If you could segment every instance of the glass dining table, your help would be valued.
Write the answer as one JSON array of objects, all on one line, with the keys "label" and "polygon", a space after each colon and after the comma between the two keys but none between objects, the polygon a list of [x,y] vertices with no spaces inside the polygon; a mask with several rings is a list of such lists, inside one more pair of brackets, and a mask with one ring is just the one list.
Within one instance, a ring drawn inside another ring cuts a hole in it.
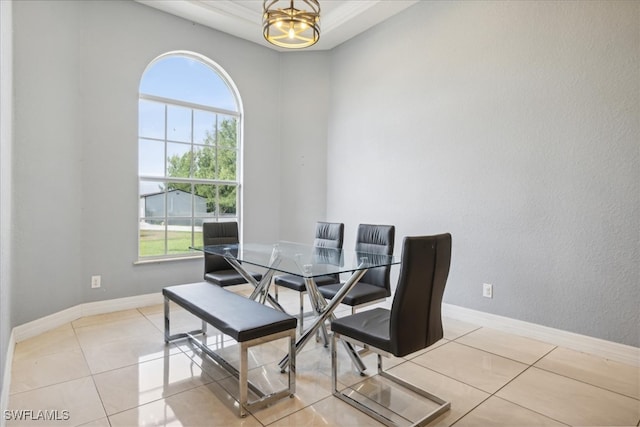
[{"label": "glass dining table", "polygon": [[[194,247],[192,249],[224,257],[234,269],[246,279],[254,288],[250,298],[264,304],[268,303],[278,310],[286,312],[279,302],[269,293],[273,275],[277,273],[291,274],[302,277],[305,282],[308,297],[316,316],[310,327],[302,332],[295,344],[296,355],[305,346],[312,336],[319,332],[324,335],[325,343],[328,343],[325,322],[333,318],[335,310],[349,292],[369,269],[401,263],[399,259],[393,256],[341,249],[325,248],[291,242],[282,241],[272,244],[252,243],[214,245]],[[347,277],[339,291],[329,302],[318,291],[314,278],[334,274],[343,274]],[[349,343],[343,342],[358,371],[363,374],[366,367],[355,350]],[[261,280],[257,281],[248,271],[249,266],[255,266],[267,269]],[[283,373],[289,363],[288,354],[278,364]]]}]

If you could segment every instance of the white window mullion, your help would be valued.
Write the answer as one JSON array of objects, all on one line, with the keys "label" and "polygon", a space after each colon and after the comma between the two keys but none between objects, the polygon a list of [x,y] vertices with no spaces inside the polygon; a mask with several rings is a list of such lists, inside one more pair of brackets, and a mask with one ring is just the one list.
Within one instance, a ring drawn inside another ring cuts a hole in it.
[{"label": "white window mullion", "polygon": [[238,112],[199,104],[186,102],[174,99],[165,98],[157,96],[146,94],[140,94],[140,99],[165,104],[169,104],[188,108],[212,112],[219,114],[228,115],[239,119],[240,115]]},{"label": "white window mullion", "polygon": [[[168,216],[169,218],[168,211],[169,208],[168,203],[168,182],[164,180],[164,202],[165,206],[164,213],[164,255],[168,255]],[[168,153],[168,109],[169,105],[165,104],[164,109],[164,156],[163,160],[164,166],[164,176],[167,177],[168,167],[167,163]]]}]

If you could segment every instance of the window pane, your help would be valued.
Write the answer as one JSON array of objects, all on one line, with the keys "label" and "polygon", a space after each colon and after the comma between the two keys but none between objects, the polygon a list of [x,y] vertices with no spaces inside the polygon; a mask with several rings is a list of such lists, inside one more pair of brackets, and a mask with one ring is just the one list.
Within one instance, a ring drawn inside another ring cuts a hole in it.
[{"label": "window pane", "polygon": [[194,175],[195,178],[206,179],[216,179],[216,151],[214,146],[204,146],[194,145]]},{"label": "window pane", "polygon": [[139,141],[139,175],[156,176],[160,177],[164,176],[164,143],[160,141],[141,139]]},{"label": "window pane", "polygon": [[171,105],[167,105],[167,140],[186,142],[191,142],[191,109],[183,107]]},{"label": "window pane", "polygon": [[216,217],[216,185],[196,184],[194,187],[195,211],[194,216],[208,218]]},{"label": "window pane", "polygon": [[139,100],[139,136],[142,137],[164,139],[165,133],[164,134],[165,126],[165,105],[160,103],[143,100]]},{"label": "window pane", "polygon": [[198,60],[184,56],[176,55],[164,58],[154,63],[144,74],[140,84],[140,92],[202,105],[213,106],[232,111],[238,111],[237,103],[233,94],[224,80],[213,68]]},{"label": "window pane", "polygon": [[141,181],[139,186],[140,214],[141,220],[149,224],[162,224],[165,216],[165,198],[164,187],[162,183],[147,181]]},{"label": "window pane", "polygon": [[219,196],[219,216],[235,216],[237,212],[237,186],[225,186],[221,185],[218,186]]},{"label": "window pane", "polygon": [[218,178],[224,180],[235,181],[237,178],[236,174],[237,158],[237,150],[219,149],[218,152],[218,165],[219,169]]},{"label": "window pane", "polygon": [[139,257],[154,256],[160,256],[165,255],[165,230],[164,226],[148,227],[143,228],[141,224],[139,235]]},{"label": "window pane", "polygon": [[193,235],[194,241],[194,246],[203,246],[202,231],[202,224],[205,220],[201,218],[197,218],[195,219],[194,228],[194,237]]},{"label": "window pane", "polygon": [[192,203],[191,184],[187,183],[167,183],[167,216],[170,222],[172,217],[186,217],[191,218],[192,214]]},{"label": "window pane", "polygon": [[191,237],[191,233],[192,229],[191,224],[191,218],[169,218],[167,237],[167,254],[180,254],[189,252],[189,248],[192,244]]},{"label": "window pane", "polygon": [[194,110],[194,137],[193,142],[197,144],[213,144],[215,141],[215,123],[216,117],[215,113],[198,110]]},{"label": "window pane", "polygon": [[191,166],[192,154],[190,144],[171,143],[167,143],[167,177],[182,177],[187,178],[191,176]]},{"label": "window pane", "polygon": [[219,115],[218,118],[218,134],[217,143],[219,147],[228,148],[237,148],[237,120],[235,117]]}]

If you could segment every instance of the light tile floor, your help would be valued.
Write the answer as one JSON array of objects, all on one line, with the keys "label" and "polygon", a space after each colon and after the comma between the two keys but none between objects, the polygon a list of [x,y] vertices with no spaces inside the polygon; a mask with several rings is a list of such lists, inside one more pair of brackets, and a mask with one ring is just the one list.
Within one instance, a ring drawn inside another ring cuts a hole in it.
[{"label": "light tile floor", "polygon": [[[156,426],[379,426],[378,422],[333,397],[330,391],[330,360],[328,348],[312,340],[297,357],[296,396],[254,412],[243,420],[237,417],[237,381],[186,342],[164,346],[162,305],[138,309],[86,317],[17,344],[13,359],[9,411],[57,411],[58,421],[7,421],[7,425]],[[429,348],[403,358],[385,359],[385,368],[451,402],[451,409],[433,422],[432,426],[640,426],[640,369],[549,344],[445,318],[445,338]],[[380,402],[410,419],[420,417],[429,407],[429,402],[394,387],[375,374],[375,355],[364,357],[370,377],[359,377],[340,346],[339,351],[341,387],[351,386],[364,395],[377,396]],[[286,351],[286,339],[254,348],[250,356],[250,379],[261,387],[279,389],[286,378],[276,366]],[[233,363],[237,362],[237,347],[231,339],[210,331],[207,342]],[[200,322],[188,313],[173,305],[172,310],[172,331],[198,328]],[[297,313],[298,293],[280,288],[280,301],[292,313]],[[233,290],[246,294],[249,287],[239,286]],[[339,316],[349,312],[346,308],[335,312]]]}]

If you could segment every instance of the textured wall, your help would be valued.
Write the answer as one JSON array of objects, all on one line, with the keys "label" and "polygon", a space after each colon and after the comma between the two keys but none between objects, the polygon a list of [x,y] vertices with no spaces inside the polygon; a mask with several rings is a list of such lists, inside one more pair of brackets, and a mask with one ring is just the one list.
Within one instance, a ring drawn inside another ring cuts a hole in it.
[{"label": "textured wall", "polygon": [[[319,217],[346,222],[346,245],[352,245],[358,222],[396,223],[398,236],[449,231],[454,235],[454,258],[446,302],[632,345],[638,345],[640,190],[638,77],[640,2],[422,2],[331,52],[281,54],[132,2],[31,1],[14,3],[15,59],[14,233],[12,303],[12,327],[79,303],[156,292],[164,285],[200,279],[201,261],[135,266],[137,194],[137,86],[145,66],[157,56],[171,50],[192,50],[212,58],[230,74],[239,89],[245,110],[244,204],[245,238],[265,242],[279,237],[305,241]],[[316,103],[306,115],[304,103],[282,105],[293,81],[298,96],[306,87]],[[480,298],[481,282],[494,283],[495,299]],[[88,287],[91,274],[103,274],[103,288],[96,291]],[[284,129],[294,117],[295,128]]]},{"label": "textured wall", "polygon": [[[188,50],[203,54],[219,64],[234,80],[243,102],[245,118],[244,139],[244,236],[251,240],[273,240],[279,235],[279,111],[273,106],[279,95],[278,81],[279,57],[277,52],[192,23],[134,2],[27,1],[14,3],[15,55],[15,177],[14,188],[16,216],[14,258],[15,284],[12,288],[13,326],[86,302],[157,292],[166,285],[202,279],[202,260],[196,260],[134,266],[137,256],[137,101],[139,80],[146,66],[159,55],[172,50]],[[102,289],[90,290],[90,277],[93,273],[102,275]]]},{"label": "textured wall", "polygon": [[280,127],[281,142],[280,151],[281,160],[280,173],[281,205],[280,216],[281,232],[280,239],[294,241],[312,243],[315,231],[315,221],[326,220],[326,151],[328,104],[330,81],[329,71],[330,59],[330,52],[297,52],[281,54],[280,93],[278,104],[281,118]]},{"label": "textured wall", "polygon": [[[328,144],[328,216],[346,221],[345,245],[351,244],[358,222],[396,223],[398,236],[450,232],[453,236],[453,262],[445,302],[630,345],[640,346],[640,265],[639,242],[640,218],[640,2],[531,2],[421,2],[333,51]],[[482,282],[494,284],[494,299],[481,298]]]},{"label": "textured wall", "polygon": [[[85,300],[107,299],[159,291],[165,285],[202,280],[202,260],[146,265],[132,265],[137,257],[137,101],[139,80],[146,66],[159,55],[168,51],[183,50],[196,52],[210,58],[226,71],[237,86],[244,109],[244,156],[242,160],[244,175],[243,233],[246,238],[252,240],[270,240],[277,236],[278,226],[264,227],[265,223],[278,224],[279,179],[272,169],[279,159],[277,131],[278,111],[271,108],[278,92],[270,83],[277,80],[278,54],[262,47],[192,23],[134,2],[82,2],[83,40],[79,56],[83,64],[80,88],[85,93],[83,115],[83,208],[82,245],[84,249],[82,287]],[[92,274],[102,274],[103,292],[96,292],[87,285]]]},{"label": "textured wall", "polygon": [[[78,27],[80,19],[78,7],[70,2],[14,2],[14,92],[15,96],[14,131],[13,193],[15,206],[14,284],[12,288],[13,326],[72,306],[81,302],[82,253],[80,230],[82,226],[82,161],[83,157],[81,128],[82,124],[81,103],[82,90],[78,87],[80,62],[77,54],[79,47]],[[32,7],[38,9],[30,14]]]}]

